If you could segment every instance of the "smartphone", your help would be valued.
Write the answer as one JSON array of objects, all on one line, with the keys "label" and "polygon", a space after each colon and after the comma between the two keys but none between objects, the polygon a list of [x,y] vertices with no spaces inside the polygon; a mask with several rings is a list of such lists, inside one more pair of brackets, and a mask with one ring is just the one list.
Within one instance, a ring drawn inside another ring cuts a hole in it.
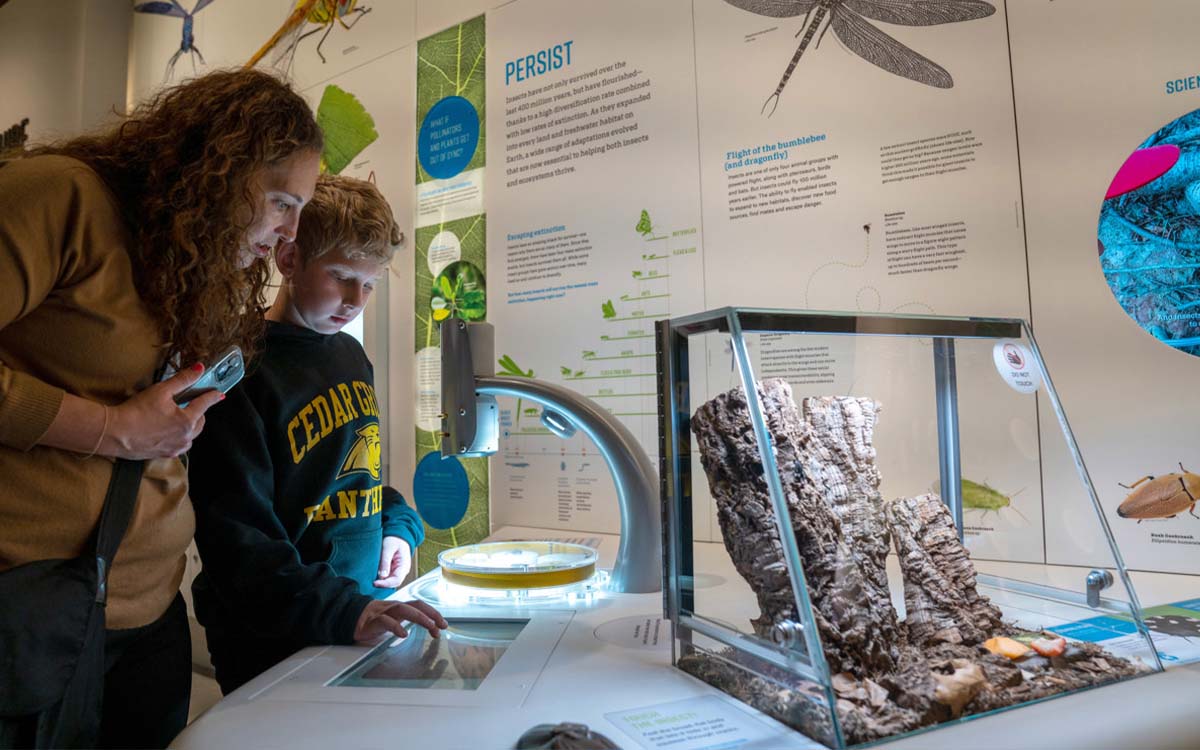
[{"label": "smartphone", "polygon": [[236,344],[225,351],[206,367],[205,371],[192,386],[174,396],[174,400],[181,408],[186,407],[191,400],[204,393],[215,390],[226,393],[244,376],[244,363],[242,351]]}]

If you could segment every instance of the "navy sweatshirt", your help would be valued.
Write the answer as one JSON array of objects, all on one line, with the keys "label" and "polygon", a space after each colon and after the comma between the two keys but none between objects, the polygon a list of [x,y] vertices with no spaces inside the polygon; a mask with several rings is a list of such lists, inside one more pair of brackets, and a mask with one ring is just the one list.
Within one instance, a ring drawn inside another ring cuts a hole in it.
[{"label": "navy sweatshirt", "polygon": [[245,380],[207,412],[205,427],[189,454],[189,483],[197,520],[196,540],[204,568],[192,587],[197,620],[206,628],[210,652],[223,690],[228,691],[306,645],[351,644],[357,619],[371,598],[384,598],[393,591],[375,588],[383,535],[400,536],[414,551],[424,536],[420,519],[395,490],[382,485],[380,473],[382,449],[371,365],[359,343],[345,333],[326,335],[286,323],[269,322],[263,353],[250,364]]}]

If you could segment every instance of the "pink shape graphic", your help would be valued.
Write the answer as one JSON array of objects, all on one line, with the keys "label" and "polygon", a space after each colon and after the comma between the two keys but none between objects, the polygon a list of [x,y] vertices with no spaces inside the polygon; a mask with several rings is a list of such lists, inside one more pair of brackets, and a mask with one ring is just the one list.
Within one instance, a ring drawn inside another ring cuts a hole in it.
[{"label": "pink shape graphic", "polygon": [[1105,200],[1121,195],[1141,187],[1164,174],[1172,168],[1180,158],[1180,148],[1175,145],[1161,145],[1137,150],[1132,153],[1117,172],[1106,193]]}]

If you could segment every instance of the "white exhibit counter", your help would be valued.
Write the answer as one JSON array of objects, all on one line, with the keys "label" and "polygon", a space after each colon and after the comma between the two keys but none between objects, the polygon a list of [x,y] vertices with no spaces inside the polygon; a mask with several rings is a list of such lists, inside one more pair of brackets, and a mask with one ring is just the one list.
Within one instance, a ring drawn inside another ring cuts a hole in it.
[{"label": "white exhibit counter", "polygon": [[[627,749],[802,748],[820,746],[671,665],[671,623],[663,621],[662,594],[600,594],[522,607],[493,604],[440,608],[457,625],[440,649],[430,648],[423,630],[391,645],[305,648],[219,702],[185,730],[172,745],[183,750],[223,747],[348,749],[365,748],[497,749],[514,747],[521,734],[535,725],[568,721],[585,724]],[[1196,707],[1200,692],[1200,664],[1172,667],[1165,672],[955,724],[886,744],[895,748],[1006,748],[1200,748],[1200,725]],[[1200,594],[1200,577],[1133,574],[1144,606]],[[388,653],[402,651],[411,640],[427,655],[423,676],[389,671]],[[582,541],[598,548],[601,567],[611,567],[619,539],[615,536],[578,532],[566,541]],[[723,588],[742,585],[731,567],[725,575],[707,575],[696,583],[698,592],[719,601]],[[506,526],[489,539],[564,539],[564,532]],[[696,545],[698,558],[710,546],[713,560],[727,558],[721,545]],[[498,620],[507,646],[497,649],[489,631]],[[432,572],[395,595],[407,599],[414,586],[428,585]],[[1080,569],[1067,569],[1072,580]]]}]

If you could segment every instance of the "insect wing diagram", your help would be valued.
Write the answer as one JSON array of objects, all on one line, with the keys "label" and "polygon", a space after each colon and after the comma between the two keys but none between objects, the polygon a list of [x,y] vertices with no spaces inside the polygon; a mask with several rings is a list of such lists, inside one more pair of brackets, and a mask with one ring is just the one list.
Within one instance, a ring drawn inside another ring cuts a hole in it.
[{"label": "insect wing diagram", "polygon": [[817,48],[830,27],[846,48],[863,59],[893,74],[939,88],[952,88],[953,77],[942,67],[896,40],[871,23],[871,20],[906,26],[927,26],[980,19],[996,13],[992,3],[975,0],[725,0],[731,5],[758,15],[776,18],[788,18],[804,15],[804,20],[796,36],[803,35],[775,90],[764,103],[762,112],[768,116],[774,113],[782,93],[805,51],[815,36]]},{"label": "insect wing diagram", "polygon": [[364,16],[372,9],[360,4],[357,0],[300,0],[278,29],[248,61],[245,67],[252,67],[274,49],[275,55],[271,64],[282,70],[290,70],[300,44],[310,36],[321,33],[314,49],[322,63],[328,62],[321,49],[336,25],[348,31]]},{"label": "insect wing diagram", "polygon": [[186,53],[191,58],[193,73],[196,73],[196,60],[199,59],[200,64],[205,65],[204,57],[195,45],[194,32],[194,17],[214,0],[198,0],[189,13],[177,0],[167,2],[145,2],[134,5],[134,12],[182,18],[182,36],[179,50],[169,59],[164,77],[164,83],[171,80],[177,61]]}]

